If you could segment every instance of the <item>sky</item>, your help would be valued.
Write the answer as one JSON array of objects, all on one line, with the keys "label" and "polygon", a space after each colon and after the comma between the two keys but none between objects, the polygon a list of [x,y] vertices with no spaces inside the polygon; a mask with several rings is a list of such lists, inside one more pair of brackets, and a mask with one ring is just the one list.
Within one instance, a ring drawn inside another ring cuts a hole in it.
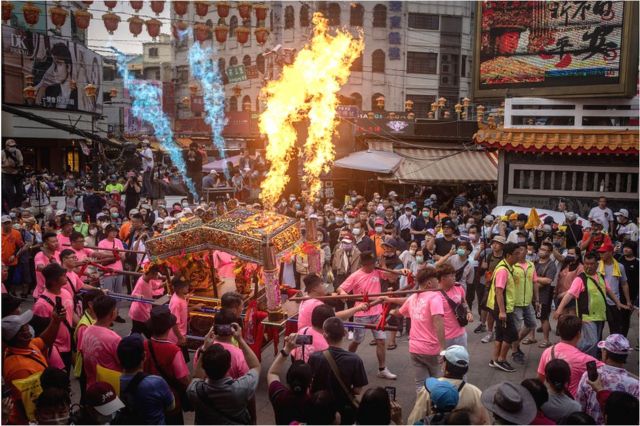
[{"label": "sky", "polygon": [[[107,12],[107,8],[102,1],[95,1],[88,9],[94,15],[88,30],[89,40],[88,42],[91,48],[102,54],[107,54],[106,50],[110,40],[114,47],[126,53],[138,54],[142,54],[142,42],[152,41],[146,30],[146,26],[143,25],[142,33],[136,38],[130,33],[129,28],[128,19],[135,14],[139,15],[141,19],[146,20],[156,16],[150,7],[150,2],[145,1],[142,9],[137,14],[132,8],[129,1],[118,1],[117,5],[112,11],[120,16],[121,20],[116,31],[111,36],[107,31],[102,20],[102,15]],[[161,33],[171,34],[171,29],[169,21],[171,2],[165,2],[165,8],[162,14],[158,17],[163,23],[161,29]]]}]

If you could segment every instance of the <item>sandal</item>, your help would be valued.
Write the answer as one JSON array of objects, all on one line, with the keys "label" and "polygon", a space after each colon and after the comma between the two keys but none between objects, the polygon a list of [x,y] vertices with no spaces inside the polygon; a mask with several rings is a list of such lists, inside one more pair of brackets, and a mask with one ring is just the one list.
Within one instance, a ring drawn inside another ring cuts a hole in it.
[{"label": "sandal", "polygon": [[397,348],[397,344],[390,344],[387,346],[387,350],[393,350]]},{"label": "sandal", "polygon": [[553,344],[548,341],[542,341],[538,346],[538,348],[540,348],[544,349],[552,346]]},{"label": "sandal", "polygon": [[371,346],[375,346],[377,345],[377,341],[374,339],[368,344]]},{"label": "sandal", "polygon": [[536,339],[532,339],[527,337],[521,343],[524,345],[528,345],[532,344],[537,343],[537,341]]}]

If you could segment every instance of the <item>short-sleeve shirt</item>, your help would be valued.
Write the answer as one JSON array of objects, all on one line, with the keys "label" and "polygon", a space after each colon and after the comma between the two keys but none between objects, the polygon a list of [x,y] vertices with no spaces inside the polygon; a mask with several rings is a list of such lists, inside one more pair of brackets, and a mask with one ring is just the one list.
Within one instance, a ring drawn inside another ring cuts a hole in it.
[{"label": "short-sleeve shirt", "polygon": [[[123,250],[124,248],[122,241],[116,238],[113,242],[111,242],[105,238],[98,243],[98,247],[105,249],[116,249]],[[117,271],[123,271],[123,265],[120,257],[118,254],[116,262],[106,266]]]},{"label": "short-sleeve shirt", "polygon": [[581,404],[564,393],[558,394],[549,391],[549,399],[543,404],[541,408],[545,416],[551,420],[557,422],[559,422],[567,416],[577,411],[582,411]]},{"label": "short-sleeve shirt", "polygon": [[412,319],[410,332],[409,349],[410,353],[429,355],[436,355],[440,353],[440,346],[432,319],[433,315],[444,315],[444,309],[442,296],[439,292],[431,291],[419,293],[411,295],[402,306],[399,311],[402,315]]},{"label": "short-sleeve shirt", "polygon": [[298,312],[298,328],[299,330],[306,327],[310,327],[312,325],[311,320],[313,311],[316,307],[324,304],[323,302],[317,299],[309,299],[301,302]]},{"label": "short-sleeve shirt", "polygon": [[42,293],[45,289],[45,279],[43,273],[37,269],[40,266],[48,266],[51,262],[58,263],[56,259],[58,255],[57,251],[50,259],[42,250],[35,255],[34,260],[34,264],[36,271],[35,273],[36,277],[36,286],[33,292],[34,299],[37,299]]},{"label": "short-sleeve shirt", "polygon": [[[171,298],[169,304],[169,308],[172,314],[176,316],[176,324],[181,334],[184,336],[187,334],[188,316],[188,304],[187,300],[180,297],[174,293]],[[168,340],[174,343],[178,343],[178,339],[172,328],[169,333]]]},{"label": "short-sleeve shirt", "polygon": [[606,206],[604,210],[597,206],[590,210],[588,217],[590,219],[600,219],[603,224],[603,228],[605,232],[609,232],[609,226],[611,221],[614,221],[614,216],[612,210]]},{"label": "short-sleeve shirt", "polygon": [[59,244],[59,247],[61,251],[67,249],[69,249],[71,243],[70,239],[71,238],[66,236],[59,232],[56,236],[58,240]]},{"label": "short-sleeve shirt", "polygon": [[586,371],[586,363],[590,361],[596,361],[596,365],[603,365],[603,362],[597,360],[591,356],[581,351],[576,347],[560,341],[553,346],[548,348],[542,353],[537,370],[538,374],[544,377],[546,364],[553,359],[561,359],[565,361],[569,364],[571,372],[570,381],[568,385],[568,389],[571,395],[575,397],[582,374]]},{"label": "short-sleeve shirt", "polygon": [[305,392],[301,395],[296,395],[284,385],[280,381],[276,380],[269,385],[268,391],[270,400],[274,410],[276,424],[281,425],[288,425],[295,421],[300,422],[306,422],[310,401],[310,397]]},{"label": "short-sleeve shirt", "polygon": [[[588,317],[598,317],[597,321],[598,320],[605,320],[599,317],[603,317],[606,312],[606,301],[600,297],[595,298],[595,300],[591,300],[591,305],[597,308],[590,312]],[[583,291],[586,291],[584,282],[580,276],[577,276],[573,281],[568,291],[573,297],[577,299]],[[594,282],[600,282],[598,275],[593,275],[589,277],[592,278]],[[610,289],[609,284],[605,281],[605,290],[611,290]],[[605,298],[606,296],[606,291],[605,292]],[[596,292],[599,290],[595,290]]]},{"label": "short-sleeve shirt", "polygon": [[[305,327],[298,330],[298,335],[308,335],[312,336],[312,343],[308,345],[304,345],[297,347],[291,352],[291,356],[292,356],[297,360],[302,360],[307,363],[309,358],[314,352],[320,352],[329,348],[329,346],[325,339],[323,334],[317,331],[311,327]],[[304,348],[304,355],[303,352],[303,346]]]},{"label": "short-sleeve shirt", "polygon": [[[143,322],[149,321],[152,305],[148,303],[138,302],[133,301],[130,306],[129,315],[132,320]],[[140,276],[137,281],[134,289],[130,295],[140,297],[147,299],[151,299],[153,295],[152,283],[144,280],[143,276]]]},{"label": "short-sleeve shirt", "polygon": [[[455,313],[442,293],[438,292],[441,296],[444,313],[444,319],[445,339],[452,339],[460,336],[465,333],[465,329],[459,323],[456,318]],[[447,296],[457,304],[463,303],[465,300],[465,291],[462,286],[454,285],[446,292]]]},{"label": "short-sleeve shirt", "polygon": [[10,257],[15,255],[16,251],[20,247],[24,244],[21,236],[20,232],[12,228],[9,233],[6,234],[2,231],[2,241],[1,254],[2,262],[7,265],[12,266],[17,265],[19,259],[15,258],[13,262],[9,262]]},{"label": "short-sleeve shirt", "polygon": [[455,238],[450,241],[443,237],[441,238],[435,238],[435,254],[439,256],[444,256],[451,251],[451,248],[458,245],[459,241]]},{"label": "short-sleeve shirt", "polygon": [[[344,281],[340,287],[343,290],[348,293],[357,294],[375,294],[381,292],[381,283],[380,281],[383,277],[378,269],[368,273],[360,269],[353,273]],[[354,314],[354,316],[370,316],[382,314],[383,309],[381,304],[377,304],[366,311],[360,311]],[[361,305],[364,302],[358,301],[355,306]]]},{"label": "short-sleeve shirt", "polygon": [[249,368],[243,353],[241,349],[237,347],[232,344],[224,342],[216,341],[215,343],[219,344],[229,351],[231,355],[231,365],[226,375],[234,379],[238,379],[246,374],[249,370]]},{"label": "short-sleeve shirt", "polygon": [[[620,276],[614,276],[614,264],[612,263],[608,265],[606,263],[604,266],[604,276],[606,282],[619,300],[621,299],[621,283],[627,282],[627,278],[626,271],[624,266],[618,263],[618,268],[620,272]],[[607,295],[607,304],[612,306],[616,304],[608,296]]]},{"label": "short-sleeve shirt", "polygon": [[[139,384],[134,394],[135,408],[145,420],[147,424],[158,425],[165,425],[165,411],[171,407],[174,401],[173,395],[168,384],[162,377],[155,375],[147,375]],[[120,378],[120,386],[121,392],[129,384],[135,375],[129,374],[123,374]]]},{"label": "short-sleeve shirt", "polygon": [[84,248],[79,250],[72,249],[76,254],[78,261],[82,261],[89,257],[92,257],[94,252],[88,248]]},{"label": "short-sleeve shirt", "polygon": [[474,279],[474,268],[472,259],[469,257],[464,261],[460,256],[456,255],[450,257],[447,262],[456,270],[456,273],[465,265],[459,282],[464,286],[471,285]]},{"label": "short-sleeve shirt", "polygon": [[[336,402],[336,406],[341,407],[350,403],[349,396],[344,393],[340,384],[336,379],[326,359],[322,352],[316,352],[309,357],[309,363],[313,372],[313,379],[311,389],[311,393],[323,390],[329,391],[334,397]],[[363,387],[368,384],[367,374],[362,359],[356,354],[337,347],[330,346],[328,349],[333,357],[337,365],[345,384],[349,389]]]},{"label": "short-sleeve shirt", "polygon": [[118,334],[108,328],[96,325],[92,325],[87,327],[82,338],[80,349],[83,356],[83,365],[87,378],[87,385],[93,384],[96,379],[96,366],[99,364],[106,368],[117,371],[122,371],[117,353],[117,348],[121,338]]},{"label": "short-sleeve shirt", "polygon": [[75,271],[69,269],[66,274],[67,276],[67,282],[63,288],[64,290],[68,291],[70,295],[74,296],[81,290],[84,285],[84,283]]},{"label": "short-sleeve shirt", "polygon": [[[51,318],[54,307],[41,296],[45,296],[55,304],[56,297],[60,297],[62,304],[66,311],[66,321],[71,327],[73,319],[74,305],[73,298],[66,289],[61,289],[60,294],[56,295],[47,290],[44,291],[34,304],[33,309],[34,316],[45,318]],[[53,346],[60,352],[71,352],[71,334],[69,328],[63,323],[61,323]]]},{"label": "short-sleeve shirt", "polygon": [[540,286],[540,289],[550,288],[556,284],[553,280],[554,280],[557,274],[557,268],[555,263],[552,259],[548,259],[547,263],[543,263],[535,262],[535,272],[538,277],[547,278],[552,279],[551,283],[545,286]]}]

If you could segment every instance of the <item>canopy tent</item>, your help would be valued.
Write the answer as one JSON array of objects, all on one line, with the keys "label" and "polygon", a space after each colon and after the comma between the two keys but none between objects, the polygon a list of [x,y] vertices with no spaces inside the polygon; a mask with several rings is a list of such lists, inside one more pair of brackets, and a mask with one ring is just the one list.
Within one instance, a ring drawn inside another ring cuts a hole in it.
[{"label": "canopy tent", "polygon": [[218,172],[222,173],[226,167],[227,162],[231,161],[235,167],[238,165],[241,157],[241,155],[237,155],[229,157],[213,161],[203,165],[203,172],[209,173],[211,170],[215,170]]},{"label": "canopy tent", "polygon": [[378,173],[392,173],[398,166],[403,158],[393,152],[383,151],[366,150],[352,153],[347,156],[335,161],[333,166],[344,168],[364,171]]},{"label": "canopy tent", "polygon": [[442,149],[394,148],[394,154],[402,157],[402,161],[393,173],[393,177],[380,177],[384,181],[405,184],[430,182],[428,183],[464,183],[468,182],[487,183],[496,182],[498,177],[497,162],[497,156],[494,152],[459,149]]}]

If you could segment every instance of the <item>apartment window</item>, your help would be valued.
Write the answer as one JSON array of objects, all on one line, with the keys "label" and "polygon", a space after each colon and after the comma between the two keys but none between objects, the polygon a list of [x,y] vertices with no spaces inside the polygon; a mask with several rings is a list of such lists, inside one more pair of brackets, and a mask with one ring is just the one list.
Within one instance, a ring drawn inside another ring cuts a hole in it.
[{"label": "apartment window", "polygon": [[415,52],[407,52],[407,73],[420,74],[436,74],[437,70],[437,53]]},{"label": "apartment window", "polygon": [[300,26],[304,28],[309,27],[310,21],[309,14],[310,16],[310,9],[308,5],[307,4],[303,4],[300,9],[299,15]]},{"label": "apartment window", "polygon": [[351,3],[350,14],[350,25],[353,26],[362,27],[364,24],[364,10],[363,6],[358,3]]},{"label": "apartment window", "polygon": [[427,95],[407,94],[406,99],[413,101],[413,111],[416,117],[427,117],[428,112],[431,110],[431,104],[435,101],[436,97],[435,95]]},{"label": "apartment window", "polygon": [[262,54],[258,54],[256,58],[256,65],[258,69],[258,71],[264,74],[265,70],[265,60],[263,55]]},{"label": "apartment window", "polygon": [[229,32],[229,36],[232,38],[235,37],[236,30],[238,26],[238,19],[235,15],[230,18]]},{"label": "apartment window", "polygon": [[243,97],[242,104],[242,111],[246,112],[250,112],[251,110],[252,105],[250,96],[246,95]]},{"label": "apartment window", "polygon": [[252,61],[251,62],[251,57],[249,55],[245,55],[243,58],[243,64],[245,67],[249,67],[250,66]]},{"label": "apartment window", "polygon": [[462,55],[461,66],[460,76],[464,78],[465,76],[466,78],[466,69],[467,57],[466,55]]},{"label": "apartment window", "polygon": [[408,20],[408,24],[409,28],[417,29],[432,30],[439,30],[439,15],[419,13],[409,13]]},{"label": "apartment window", "polygon": [[341,9],[339,4],[337,3],[330,3],[328,7],[328,17],[329,25],[332,26],[337,26],[341,25]]},{"label": "apartment window", "polygon": [[229,62],[229,66],[234,66],[238,65],[238,59],[234,56],[230,58]]},{"label": "apartment window", "polygon": [[[176,74],[178,82],[182,84],[187,83],[189,78],[189,70],[188,66],[178,66],[176,69]],[[160,72],[158,70],[157,73],[157,78],[159,78],[159,76]]]},{"label": "apartment window", "polygon": [[154,47],[153,48],[149,48],[149,57],[152,58],[157,58],[159,56],[158,53],[158,48]]},{"label": "apartment window", "polygon": [[372,55],[372,72],[377,73],[384,73],[385,71],[385,52],[379,49],[375,51],[374,51]]},{"label": "apartment window", "polygon": [[462,32],[462,18],[458,16],[442,16],[442,24],[441,28],[443,33],[453,33],[458,34]]},{"label": "apartment window", "polygon": [[294,28],[294,11],[293,6],[287,6],[285,9],[285,29],[290,29]]},{"label": "apartment window", "polygon": [[233,111],[232,112],[238,111],[238,102],[236,97],[234,96],[232,96],[229,100],[229,111]]},{"label": "apartment window", "polygon": [[387,24],[387,7],[381,4],[377,4],[374,8],[373,13],[373,28],[386,28]]}]

